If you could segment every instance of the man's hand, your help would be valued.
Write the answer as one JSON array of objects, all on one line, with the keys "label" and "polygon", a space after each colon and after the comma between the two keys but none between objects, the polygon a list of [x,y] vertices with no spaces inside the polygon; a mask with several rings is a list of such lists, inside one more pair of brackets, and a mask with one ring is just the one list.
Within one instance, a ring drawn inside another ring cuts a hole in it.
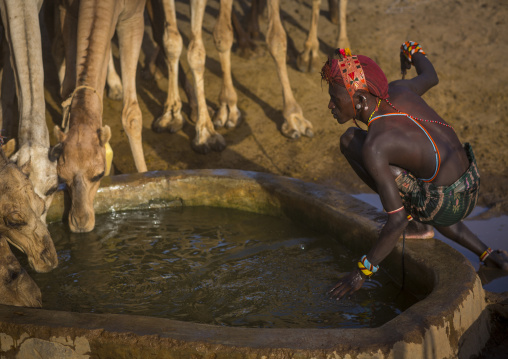
[{"label": "man's hand", "polygon": [[351,294],[355,292],[361,288],[366,279],[366,277],[361,273],[359,269],[355,269],[340,280],[329,292],[332,298],[336,298],[338,300],[342,298],[343,296]]},{"label": "man's hand", "polygon": [[407,70],[411,70],[411,61],[405,56],[403,52],[400,52],[400,61],[401,69],[402,79],[405,79],[405,74],[406,76]]}]

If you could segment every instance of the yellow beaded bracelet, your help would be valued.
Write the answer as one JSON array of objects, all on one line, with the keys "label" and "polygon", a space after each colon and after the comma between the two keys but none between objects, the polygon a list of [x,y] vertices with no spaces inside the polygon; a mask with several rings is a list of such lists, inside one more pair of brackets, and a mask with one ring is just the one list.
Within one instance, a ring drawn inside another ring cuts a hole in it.
[{"label": "yellow beaded bracelet", "polygon": [[368,276],[368,277],[372,276],[373,272],[366,268],[361,261],[358,261],[358,267],[364,275]]}]

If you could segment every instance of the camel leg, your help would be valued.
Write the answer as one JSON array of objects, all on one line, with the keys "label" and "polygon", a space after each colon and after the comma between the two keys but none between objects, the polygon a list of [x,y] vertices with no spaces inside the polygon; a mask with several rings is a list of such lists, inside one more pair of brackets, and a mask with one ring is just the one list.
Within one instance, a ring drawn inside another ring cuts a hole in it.
[{"label": "camel leg", "polygon": [[[77,18],[79,2],[75,1],[70,4],[70,8],[68,9],[63,6],[59,6],[59,19],[61,39],[64,50],[64,59],[60,59],[61,66],[59,70],[59,77],[61,80],[61,95],[64,100],[68,98],[76,86],[77,75],[76,74],[77,32],[78,23]],[[67,109],[63,109],[64,113]]]},{"label": "camel leg", "polygon": [[16,98],[16,92],[14,91],[16,84],[12,67],[11,67],[9,46],[6,39],[4,38],[1,45],[1,50],[2,62],[0,98],[1,102],[0,135],[9,138],[17,138],[18,134],[18,114]]},{"label": "camel leg", "polygon": [[138,16],[132,18],[127,22],[118,24],[117,29],[120,47],[120,54],[122,81],[124,91],[123,98],[122,125],[128,137],[136,168],[138,172],[146,172],[147,168],[144,157],[142,142],[142,114],[138,103],[136,91],[136,72],[142,41],[144,30],[144,24],[143,13]]},{"label": "camel leg", "polygon": [[237,38],[237,42],[240,56],[246,58],[250,58],[252,53],[252,48],[254,47],[254,43],[251,40],[248,34],[241,24],[241,22],[237,15],[235,11],[232,11],[231,17],[234,28],[236,32]]},{"label": "camel leg", "polygon": [[299,55],[297,59],[297,66],[300,71],[305,72],[315,72],[321,70],[317,67],[320,67],[322,62],[319,56],[318,24],[320,14],[320,10],[321,0],[313,0],[312,5],[312,9],[311,22],[309,30],[308,36],[304,43],[304,50]]},{"label": "camel leg", "polygon": [[232,0],[221,0],[219,17],[213,32],[215,45],[219,53],[223,77],[223,81],[221,91],[219,97],[219,110],[215,113],[213,122],[216,127],[234,128],[239,122],[241,115],[237,105],[237,95],[233,85],[231,71],[231,49],[233,42],[233,31],[231,22]]},{"label": "camel leg", "polygon": [[183,46],[182,38],[178,30],[177,25],[175,4],[174,0],[163,0],[162,3],[164,10],[164,27],[162,40],[168,67],[168,86],[167,97],[165,102],[163,114],[152,122],[152,129],[157,132],[168,131],[173,133],[179,131],[183,125],[183,118],[181,113],[182,103],[179,92],[178,81],[179,61]]},{"label": "camel leg", "polygon": [[108,64],[106,82],[108,86],[108,97],[113,100],[118,100],[118,101],[122,99],[122,92],[123,92],[121,80],[115,68],[113,56],[111,49]]},{"label": "camel leg", "polygon": [[338,0],[328,0],[328,4],[330,21],[334,24],[337,25],[339,24],[339,16],[338,18],[339,13]]},{"label": "camel leg", "polygon": [[207,107],[204,89],[204,75],[206,54],[202,38],[202,26],[206,0],[191,0],[191,40],[189,46],[187,57],[188,57],[188,62],[192,72],[194,81],[194,87],[198,104],[198,119],[196,123],[196,136],[192,142],[192,146],[195,151],[201,153],[208,153],[210,150],[221,151],[226,147],[225,139],[218,133],[214,129]]},{"label": "camel leg", "polygon": [[350,43],[348,39],[347,32],[347,25],[346,27],[347,21],[347,1],[349,0],[340,0],[340,8],[339,15],[340,15],[339,22],[339,35],[337,45],[338,48],[350,48]]},{"label": "camel leg", "polygon": [[280,18],[280,0],[273,0],[268,2],[268,8],[269,24],[267,34],[267,41],[269,50],[275,62],[279,79],[282,85],[284,106],[283,113],[285,120],[282,126],[282,133],[286,136],[293,139],[299,138],[302,134],[311,137],[313,136],[312,124],[303,117],[303,113],[301,108],[295,99],[291,89],[287,71],[286,61],[287,43],[286,33],[282,26]]}]

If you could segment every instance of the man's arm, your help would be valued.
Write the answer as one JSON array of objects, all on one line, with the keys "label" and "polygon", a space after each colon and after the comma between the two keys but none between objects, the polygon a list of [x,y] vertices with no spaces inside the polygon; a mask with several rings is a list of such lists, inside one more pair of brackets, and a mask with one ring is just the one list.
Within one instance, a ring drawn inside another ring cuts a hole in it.
[{"label": "man's arm", "polygon": [[[366,255],[368,262],[374,266],[378,265],[394,248],[407,225],[408,221],[394,178],[387,159],[383,158],[381,154],[387,152],[373,146],[364,146],[362,153],[364,160],[365,168],[374,181],[383,206],[388,214],[388,219],[381,231],[378,239]],[[360,289],[367,276],[363,274],[359,268],[355,268],[354,270],[340,280],[329,292],[331,296],[339,299],[344,296],[351,294]]]},{"label": "man's arm", "polygon": [[[400,52],[401,70],[403,78],[402,80],[396,80],[390,83],[389,86],[404,86],[409,88],[414,92],[421,96],[431,88],[437,85],[439,81],[437,74],[434,67],[423,51],[417,52],[411,55],[411,59],[410,60],[404,52]],[[415,68],[417,73],[417,76],[411,79],[405,80],[404,78],[406,71],[410,69],[412,64]]]}]

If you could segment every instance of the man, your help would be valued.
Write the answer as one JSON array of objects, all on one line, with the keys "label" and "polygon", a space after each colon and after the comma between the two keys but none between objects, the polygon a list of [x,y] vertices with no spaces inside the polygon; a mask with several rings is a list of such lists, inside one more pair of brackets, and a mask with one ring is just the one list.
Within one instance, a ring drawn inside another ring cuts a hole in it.
[{"label": "man", "polygon": [[498,267],[508,271],[508,253],[504,251],[493,251],[473,234],[462,221],[473,209],[477,202],[480,180],[473,151],[469,144],[462,145],[454,131],[420,96],[439,82],[433,66],[417,43],[407,42],[401,46],[401,66],[403,75],[413,64],[419,76],[409,80],[398,80],[389,84],[383,72],[375,62],[366,56],[352,56],[348,49],[337,49],[333,58],[329,58],[321,70],[322,78],[329,82],[330,110],[338,123],[343,124],[350,120],[363,122],[369,131],[351,127],[341,136],[340,145],[341,151],[359,177],[372,189],[379,194],[384,209],[389,216],[380,233],[378,240],[367,254],[359,260],[358,267],[340,280],[330,291],[331,296],[339,299],[358,290],[367,278],[378,270],[380,262],[391,252],[411,220],[415,220],[422,229],[422,224],[431,225],[442,234],[477,254],[485,265]]}]

